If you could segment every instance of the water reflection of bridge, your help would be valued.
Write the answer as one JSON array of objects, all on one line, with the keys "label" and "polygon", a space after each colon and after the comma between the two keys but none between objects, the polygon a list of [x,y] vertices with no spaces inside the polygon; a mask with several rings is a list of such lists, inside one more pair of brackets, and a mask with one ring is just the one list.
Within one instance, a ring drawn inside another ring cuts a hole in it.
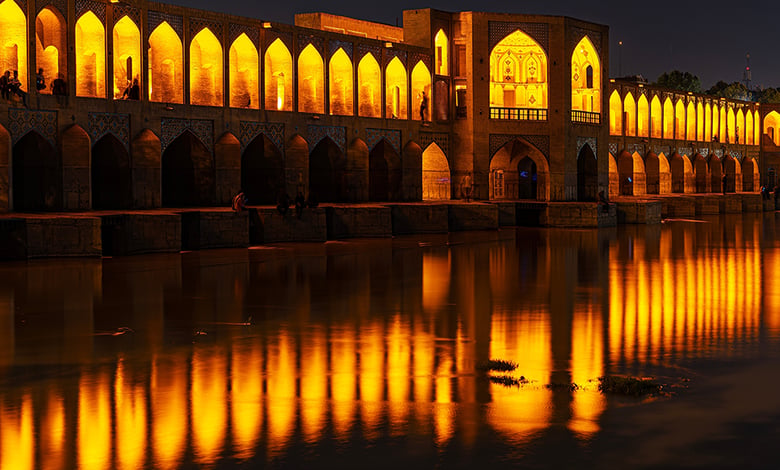
[{"label": "water reflection of bridge", "polygon": [[[370,442],[411,433],[430,438],[441,447],[449,441],[474,439],[473,420],[486,421],[504,440],[523,446],[556,425],[583,439],[600,431],[600,417],[608,403],[589,381],[609,372],[655,373],[689,360],[753,355],[767,336],[779,327],[776,289],[762,266],[778,258],[774,220],[745,217],[721,223],[629,227],[619,234],[614,231],[529,230],[478,235],[497,243],[466,243],[463,235],[431,237],[423,248],[406,239],[373,241],[363,245],[334,243],[301,249],[294,258],[284,250],[251,250],[219,255],[209,252],[157,258],[150,260],[72,261],[60,266],[44,263],[2,268],[2,369],[5,382],[45,366],[70,371],[68,364],[81,364],[73,374],[48,376],[2,392],[0,414],[1,468],[25,468],[40,458],[53,468],[137,468],[149,460],[157,467],[175,467],[191,459],[202,465],[233,452],[240,459],[261,455],[268,459],[292,455],[302,442],[316,446],[333,439],[347,444],[357,431]],[[492,385],[474,374],[475,365],[491,356],[515,360],[532,384],[519,390]],[[118,325],[131,325],[137,332],[131,337],[92,336],[96,330],[110,330]],[[584,383],[586,391],[548,390],[544,383]],[[251,314],[254,327],[216,327],[210,321],[241,322]],[[192,329],[207,329],[207,341],[188,346]],[[170,346],[179,337],[182,347]]]}]

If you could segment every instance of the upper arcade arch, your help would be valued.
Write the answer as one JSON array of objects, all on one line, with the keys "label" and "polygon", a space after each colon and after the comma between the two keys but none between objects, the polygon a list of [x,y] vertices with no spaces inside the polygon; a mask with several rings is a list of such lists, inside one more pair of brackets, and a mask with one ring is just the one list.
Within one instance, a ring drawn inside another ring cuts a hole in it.
[{"label": "upper arcade arch", "polygon": [[675,105],[675,125],[674,138],[681,140],[686,138],[686,119],[685,106],[682,99],[678,99]]},{"label": "upper arcade arch", "polygon": [[649,137],[648,127],[650,114],[649,113],[649,106],[648,101],[645,95],[641,94],[639,97],[637,104],[637,135],[643,137]]},{"label": "upper arcade arch", "polygon": [[233,42],[229,50],[229,103],[231,107],[257,109],[259,108],[259,65],[258,50],[246,33],[241,33]]},{"label": "upper arcade arch", "polygon": [[197,33],[190,43],[190,103],[195,105],[216,106],[223,106],[223,53],[221,43],[209,28],[205,27]]},{"label": "upper arcade arch", "polygon": [[609,104],[610,108],[610,135],[621,135],[623,131],[623,108],[619,92],[615,89],[610,96]]},{"label": "upper arcade arch", "polygon": [[736,143],[737,136],[736,127],[736,121],[735,114],[733,108],[729,107],[727,111],[727,134],[729,143]]},{"label": "upper arcade arch", "polygon": [[76,83],[76,92],[77,96],[104,98],[106,94],[105,85],[105,29],[99,18],[91,11],[87,11],[76,21],[75,38],[76,69],[79,73],[79,77]]},{"label": "upper arcade arch", "polygon": [[704,132],[704,107],[701,101],[699,101],[696,106],[696,140],[701,141],[705,141]]},{"label": "upper arcade arch", "polygon": [[656,138],[663,138],[663,114],[661,104],[659,97],[656,94],[651,101],[651,137]]},{"label": "upper arcade arch", "polygon": [[548,86],[547,82],[548,66],[547,55],[538,43],[525,33],[517,30],[504,38],[492,49],[490,57],[490,106],[502,108],[526,108],[547,109]]},{"label": "upper arcade arch", "polygon": [[748,145],[754,145],[755,141],[754,136],[754,123],[753,114],[749,109],[745,114],[745,143]]},{"label": "upper arcade arch", "polygon": [[712,140],[712,127],[713,123],[712,108],[710,103],[706,103],[704,110],[704,135],[703,140],[708,142]]},{"label": "upper arcade arch", "polygon": [[351,60],[342,47],[340,48],[331,56],[329,63],[329,80],[330,114],[335,115],[354,115],[353,87],[353,68]]},{"label": "upper arcade arch", "polygon": [[776,111],[772,111],[764,117],[763,124],[763,133],[768,136],[769,140],[775,144],[773,145],[780,146],[780,114]]},{"label": "upper arcade arch", "polygon": [[264,60],[265,71],[264,75],[265,107],[266,110],[288,111],[293,111],[293,77],[292,56],[287,47],[280,38],[276,38],[267,49],[265,53]]},{"label": "upper arcade arch", "polygon": [[685,138],[690,141],[696,141],[696,111],[694,102],[690,101],[687,106],[686,113],[686,127]]},{"label": "upper arcade arch", "polygon": [[675,110],[671,100],[668,96],[664,101],[663,110],[663,139],[673,139],[674,137]]},{"label": "upper arcade arch", "polygon": [[425,120],[429,118],[425,114],[427,109],[421,109],[420,106],[424,95],[429,100],[431,93],[431,74],[427,67],[423,61],[418,61],[412,70],[411,77],[411,92],[416,104],[412,109],[411,118],[414,120]]},{"label": "upper arcade arch", "polygon": [[[36,21],[36,69],[42,68],[45,81],[49,86],[61,73],[63,78],[67,77],[67,23],[59,10],[52,5],[48,5],[39,12]],[[39,93],[50,93],[52,88],[48,87]]]},{"label": "upper arcade arch", "polygon": [[742,110],[743,109],[739,109],[736,114],[736,124],[735,122],[736,127],[735,129],[736,143],[743,143],[743,144],[747,143],[745,139],[745,123],[744,114]]},{"label": "upper arcade arch", "polygon": [[637,134],[636,130],[636,120],[637,116],[636,105],[632,94],[629,91],[624,98],[623,103],[623,110],[625,118],[625,135],[630,136],[634,136]]},{"label": "upper arcade arch", "polygon": [[757,108],[754,113],[753,129],[754,133],[754,144],[759,146],[761,139],[761,130],[762,130],[760,113]]},{"label": "upper arcade arch", "polygon": [[183,85],[184,81],[183,50],[182,41],[174,30],[165,20],[152,31],[149,37],[149,47],[148,88],[150,101],[183,104]]},{"label": "upper arcade arch", "polygon": [[720,120],[720,113],[719,108],[717,103],[712,104],[712,129],[711,134],[712,132],[711,139],[712,141],[721,142],[720,124],[719,126]]},{"label": "upper arcade arch", "polygon": [[381,106],[382,80],[380,66],[371,52],[365,54],[358,64],[358,115],[365,117],[373,117],[378,118],[382,117]]},{"label": "upper arcade arch", "polygon": [[324,99],[324,63],[322,57],[314,45],[310,43],[303,48],[298,57],[298,111],[308,113],[324,113],[325,100]]},{"label": "upper arcade arch", "polygon": [[25,14],[19,6],[14,0],[4,0],[0,5],[0,29],[2,32],[3,40],[2,47],[0,47],[0,73],[7,71],[18,71],[18,78],[21,83],[21,90],[27,90],[27,79],[28,75],[27,66],[27,23]]},{"label": "upper arcade arch", "polygon": [[124,93],[135,79],[139,81],[139,88],[141,85],[141,46],[140,31],[137,25],[126,15],[114,24],[113,35],[113,98],[118,99],[123,97]]},{"label": "upper arcade arch", "polygon": [[579,110],[589,112],[599,113],[601,104],[601,69],[599,56],[596,50],[588,36],[584,36],[573,50],[571,63],[572,65],[572,110]]},{"label": "upper arcade arch", "polygon": [[445,76],[449,75],[448,51],[449,47],[449,42],[446,33],[440,28],[435,35],[434,39],[435,57],[436,62],[435,69],[436,74]]},{"label": "upper arcade arch", "polygon": [[388,64],[386,68],[385,75],[386,116],[393,119],[407,119],[408,114],[407,105],[408,100],[407,91],[407,76],[405,67],[396,56]]}]

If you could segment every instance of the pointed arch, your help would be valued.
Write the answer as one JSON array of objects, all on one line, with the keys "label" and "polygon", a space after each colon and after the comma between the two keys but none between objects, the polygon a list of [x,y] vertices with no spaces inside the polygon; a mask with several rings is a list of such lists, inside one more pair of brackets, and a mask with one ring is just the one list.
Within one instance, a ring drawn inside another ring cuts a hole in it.
[{"label": "pointed arch", "polygon": [[421,105],[424,95],[427,103],[431,95],[431,86],[432,80],[430,72],[423,61],[418,61],[412,70],[411,77],[411,90],[415,105],[413,108],[411,118],[414,120],[428,120],[427,107],[422,110]]},{"label": "pointed arch", "polygon": [[446,200],[451,198],[451,173],[448,159],[441,148],[434,142],[429,145],[422,153],[422,178],[423,192],[422,196],[423,200]]},{"label": "pointed arch", "polygon": [[162,206],[167,207],[179,207],[209,205],[214,204],[216,196],[216,180],[214,160],[212,153],[191,131],[186,130],[168,145],[162,155]]},{"label": "pointed arch", "polygon": [[656,138],[663,138],[663,114],[661,105],[660,100],[656,94],[651,101],[651,137]]},{"label": "pointed arch", "polygon": [[723,168],[721,160],[714,154],[710,154],[707,161],[708,167],[708,173],[710,177],[710,188],[711,192],[721,192],[723,189],[722,174],[723,176]]},{"label": "pointed arch", "polygon": [[696,141],[696,113],[694,101],[690,101],[687,106],[686,113],[686,124],[685,139],[689,141]]},{"label": "pointed arch", "polygon": [[752,157],[748,157],[742,160],[742,190],[746,192],[752,192],[756,191],[760,180],[759,170],[757,162]]},{"label": "pointed arch", "polygon": [[14,0],[4,0],[0,5],[0,31],[2,31],[3,41],[2,47],[0,47],[0,65],[2,69],[0,73],[2,73],[6,70],[13,71],[18,71],[18,78],[21,83],[21,89],[27,91],[27,23],[25,14],[19,6]]},{"label": "pointed arch", "polygon": [[719,134],[720,140],[718,141],[725,143],[729,141],[729,136],[727,122],[727,113],[725,104],[722,103],[720,106],[719,114]]},{"label": "pointed arch", "polygon": [[75,37],[76,68],[79,72],[79,77],[76,83],[76,96],[93,97],[105,97],[106,93],[105,86],[105,29],[99,18],[91,11],[87,11],[76,21]]},{"label": "pointed arch", "polygon": [[253,42],[245,33],[241,33],[233,42],[229,50],[229,103],[231,107],[257,109],[259,108],[259,65],[258,50]]},{"label": "pointed arch", "polygon": [[150,101],[182,104],[183,100],[184,69],[183,62],[183,44],[175,30],[164,20],[149,36],[149,41],[148,59],[149,63],[148,74],[148,89]]},{"label": "pointed arch", "polygon": [[719,108],[717,103],[712,104],[712,141],[721,142],[722,140],[722,136],[720,126],[720,113]]},{"label": "pointed arch", "polygon": [[47,88],[39,91],[41,93],[51,93],[51,84],[61,73],[64,80],[67,76],[67,23],[61,12],[52,5],[48,5],[39,12],[36,18],[36,69],[42,69]]},{"label": "pointed arch", "polygon": [[251,141],[244,150],[241,159],[241,184],[250,204],[256,205],[276,203],[279,192],[285,188],[284,163],[283,155],[276,145],[264,134],[260,134]]},{"label": "pointed arch", "polygon": [[219,40],[207,26],[196,34],[190,44],[189,66],[190,74],[190,103],[195,105],[216,106],[223,106],[223,50]]},{"label": "pointed arch", "polygon": [[377,118],[382,117],[381,106],[382,81],[381,72],[378,62],[371,53],[366,53],[360,61],[358,65],[358,112],[360,116]]},{"label": "pointed arch", "polygon": [[693,158],[692,167],[695,183],[695,193],[708,193],[709,171],[707,163],[703,156],[697,153]]},{"label": "pointed arch", "polygon": [[746,130],[744,114],[742,110],[743,109],[739,109],[736,114],[735,133],[735,137],[736,143],[746,144],[745,136]]},{"label": "pointed arch", "polygon": [[675,110],[671,100],[668,96],[664,101],[663,108],[663,139],[674,139],[675,125]]},{"label": "pointed arch", "polygon": [[329,63],[329,78],[330,114],[335,115],[354,115],[353,89],[353,68],[351,60],[343,49],[339,48],[331,57]]},{"label": "pointed arch", "polygon": [[673,153],[669,162],[671,177],[671,193],[682,193],[689,192],[688,183],[692,178],[693,175],[691,163],[687,156],[680,155],[679,153]]},{"label": "pointed arch", "polygon": [[134,208],[155,208],[161,206],[161,146],[160,139],[152,130],[145,128],[133,139],[130,145],[131,152],[133,205]]},{"label": "pointed arch", "polygon": [[768,136],[769,140],[777,146],[780,146],[780,114],[776,111],[772,111],[764,117],[763,124],[763,133]]},{"label": "pointed arch", "polygon": [[646,192],[646,174],[644,162],[641,156],[636,152],[631,154],[625,150],[619,154],[617,161],[620,189],[620,194],[629,196],[644,195]]},{"label": "pointed arch", "polygon": [[340,147],[328,137],[325,137],[313,148],[309,156],[309,192],[316,195],[317,200],[323,202],[341,202],[346,200],[345,193],[346,184],[345,179],[345,173],[346,159]]},{"label": "pointed arch", "polygon": [[573,51],[571,60],[572,68],[572,110],[579,110],[596,113],[600,113],[601,97],[601,69],[599,56],[589,37],[586,34],[579,42]]},{"label": "pointed arch", "polygon": [[408,100],[407,91],[407,77],[406,70],[402,62],[396,56],[388,63],[385,73],[385,78],[386,116],[393,119],[407,119],[408,115],[407,104]]},{"label": "pointed arch", "polygon": [[493,47],[490,57],[490,106],[500,108],[519,108],[548,109],[548,59],[546,54],[539,44],[524,32],[518,29],[507,36]]},{"label": "pointed arch", "polygon": [[637,109],[637,135],[641,137],[649,137],[649,119],[650,117],[648,100],[644,94],[641,94],[638,100]]},{"label": "pointed arch", "polygon": [[712,127],[713,129],[712,120],[712,109],[709,102],[705,104],[704,113],[704,136],[703,140],[706,142],[712,141]]},{"label": "pointed arch", "polygon": [[761,123],[761,117],[758,109],[756,109],[754,113],[754,120],[753,124],[754,128],[754,145],[760,145],[761,141],[761,132],[762,128]]},{"label": "pointed arch", "polygon": [[132,192],[130,162],[130,156],[125,146],[113,134],[107,133],[92,145],[91,179],[92,185],[92,209],[126,209],[132,207]]},{"label": "pointed arch", "polygon": [[625,118],[625,135],[630,136],[636,136],[636,121],[637,116],[636,105],[632,93],[628,92],[624,97],[623,106],[623,111]]},{"label": "pointed arch", "polygon": [[610,135],[622,135],[623,131],[623,108],[620,95],[618,91],[614,90],[610,96]]},{"label": "pointed arch", "polygon": [[748,145],[754,145],[755,140],[754,139],[754,120],[752,111],[748,110],[745,114],[745,143]]},{"label": "pointed arch", "polygon": [[400,157],[394,148],[386,139],[382,138],[369,153],[369,200],[374,201],[392,201],[399,200],[401,196],[401,176],[402,174]]},{"label": "pointed arch", "polygon": [[135,80],[139,80],[139,87],[142,86],[141,81],[141,46],[140,31],[138,27],[132,19],[125,15],[114,25],[113,34],[113,95],[115,99],[120,99],[129,85]]},{"label": "pointed arch", "polygon": [[298,111],[308,113],[324,113],[324,63],[322,57],[317,49],[310,42],[300,53],[298,59]]},{"label": "pointed arch", "polygon": [[701,101],[698,101],[696,109],[696,141],[705,141],[704,134],[704,109],[703,105]]},{"label": "pointed arch", "polygon": [[736,143],[736,119],[735,114],[733,108],[729,107],[727,111],[727,128],[726,132],[728,137],[728,143]]},{"label": "pointed arch", "polygon": [[503,145],[492,157],[490,163],[490,176],[489,187],[491,199],[506,199],[513,200],[518,199],[522,196],[542,201],[549,201],[549,166],[545,156],[535,147],[523,139],[518,138]]},{"label": "pointed arch", "polygon": [[435,35],[434,39],[435,57],[436,61],[435,70],[436,75],[449,75],[448,53],[449,45],[448,37],[447,36],[443,29],[439,29]]},{"label": "pointed arch", "polygon": [[35,131],[30,131],[18,140],[12,147],[12,183],[13,209],[18,212],[31,211],[58,210],[62,208],[62,195],[63,191],[62,176],[62,163],[56,150],[48,141]]},{"label": "pointed arch", "polygon": [[685,106],[682,99],[678,99],[675,104],[675,123],[674,138],[678,140],[682,140],[686,138],[686,119]]},{"label": "pointed arch", "polygon": [[609,182],[608,193],[609,199],[611,199],[618,196],[620,192],[619,189],[619,179],[617,165],[614,155],[610,152],[608,155],[608,174]]},{"label": "pointed arch", "polygon": [[580,150],[577,159],[577,187],[578,201],[596,201],[598,193],[598,171],[596,154],[589,144],[585,144]]},{"label": "pointed arch", "polygon": [[293,111],[293,83],[292,56],[284,42],[280,38],[276,38],[266,50],[264,58],[264,67],[265,71],[264,76],[265,110],[288,111]]},{"label": "pointed arch", "polygon": [[725,154],[722,161],[722,174],[725,175],[725,192],[742,192],[742,170],[739,161],[729,154]]},{"label": "pointed arch", "polygon": [[651,151],[645,158],[646,184],[646,190],[647,194],[665,194],[671,192],[671,178],[668,161],[663,153],[657,155]]}]

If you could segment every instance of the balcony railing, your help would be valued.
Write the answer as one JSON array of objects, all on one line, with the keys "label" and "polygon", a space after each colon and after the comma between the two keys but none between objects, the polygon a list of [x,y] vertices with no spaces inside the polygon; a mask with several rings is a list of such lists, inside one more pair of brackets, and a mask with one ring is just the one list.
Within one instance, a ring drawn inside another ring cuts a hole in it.
[{"label": "balcony railing", "polygon": [[490,107],[490,119],[511,120],[545,121],[547,120],[547,109],[521,108],[508,108]]},{"label": "balcony railing", "polygon": [[582,123],[589,124],[600,124],[600,113],[590,112],[578,110],[572,110],[572,122]]}]

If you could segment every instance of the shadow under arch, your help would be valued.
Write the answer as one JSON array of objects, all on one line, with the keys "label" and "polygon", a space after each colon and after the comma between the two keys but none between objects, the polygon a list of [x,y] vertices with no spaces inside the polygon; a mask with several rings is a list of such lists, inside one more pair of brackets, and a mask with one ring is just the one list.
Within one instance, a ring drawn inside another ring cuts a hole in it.
[{"label": "shadow under arch", "polygon": [[401,179],[402,173],[400,157],[395,149],[387,140],[382,138],[369,153],[369,200],[378,202],[381,201],[395,201],[400,199],[401,189]]},{"label": "shadow under arch", "polygon": [[433,141],[422,153],[422,187],[423,191],[422,196],[422,200],[446,200],[451,198],[451,173],[448,158],[441,148]]},{"label": "shadow under arch", "polygon": [[693,158],[692,167],[695,183],[695,193],[707,193],[707,186],[708,168],[707,163],[703,156],[697,153]]},{"label": "shadow under arch", "polygon": [[261,204],[274,204],[279,191],[285,187],[284,159],[281,152],[273,142],[264,134],[260,134],[251,141],[242,154],[241,159],[241,186],[248,199],[250,204],[256,205]]},{"label": "shadow under arch", "polygon": [[12,178],[13,207],[15,211],[43,211],[60,210],[62,206],[62,163],[56,150],[48,141],[35,131],[30,131],[13,145],[12,155]]},{"label": "shadow under arch", "polygon": [[725,154],[721,163],[722,163],[722,171],[725,176],[726,192],[737,192],[742,190],[742,169],[739,161],[729,154]]},{"label": "shadow under arch", "polygon": [[608,163],[608,169],[609,185],[608,194],[609,198],[619,195],[619,183],[618,168],[616,160],[614,155],[610,152],[608,155],[609,160]]},{"label": "shadow under arch", "polygon": [[708,164],[710,179],[710,186],[711,192],[723,192],[722,170],[723,170],[721,161],[715,154],[711,154],[708,159]]},{"label": "shadow under arch", "polygon": [[687,157],[675,152],[675,153],[671,155],[669,163],[670,167],[672,187],[672,193],[686,193],[686,177],[692,177],[692,169],[690,161]]},{"label": "shadow under arch", "polygon": [[535,147],[523,139],[517,138],[502,146],[491,158],[489,183],[490,199],[533,199],[543,201],[549,200],[549,167],[546,157]]},{"label": "shadow under arch", "polygon": [[100,138],[92,147],[91,181],[92,185],[92,203],[93,209],[126,209],[132,207],[132,194],[130,168],[130,159],[127,149],[115,136],[109,133]]},{"label": "shadow under arch", "polygon": [[619,178],[620,195],[641,195],[645,193],[646,187],[646,176],[645,165],[640,155],[636,151],[632,154],[624,149],[619,155],[617,162]]},{"label": "shadow under arch", "polygon": [[345,185],[344,178],[344,173],[346,161],[344,154],[338,145],[328,137],[324,137],[309,154],[309,193],[314,195],[319,202],[341,202],[345,201],[344,192]]},{"label": "shadow under arch", "polygon": [[596,201],[598,193],[598,169],[596,156],[589,144],[585,143],[580,150],[577,157],[577,201]]},{"label": "shadow under arch", "polygon": [[746,192],[751,192],[756,191],[756,184],[760,179],[758,173],[758,167],[753,158],[744,158],[742,164],[742,190]]},{"label": "shadow under arch", "polygon": [[204,144],[189,130],[185,130],[182,134],[175,139],[165,150],[162,155],[162,205],[166,207],[179,207],[213,205],[216,193],[214,159],[212,154]]}]

